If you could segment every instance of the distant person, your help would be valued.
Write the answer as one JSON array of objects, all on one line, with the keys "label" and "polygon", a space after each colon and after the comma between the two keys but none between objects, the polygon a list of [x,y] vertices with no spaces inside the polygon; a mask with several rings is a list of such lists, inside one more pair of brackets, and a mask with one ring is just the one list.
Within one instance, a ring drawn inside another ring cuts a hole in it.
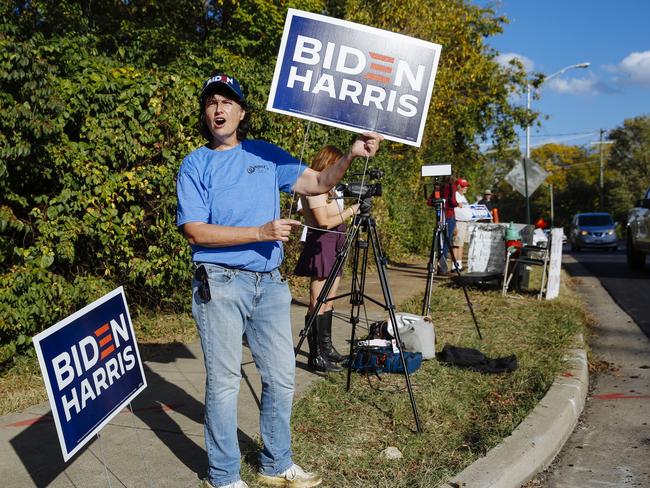
[{"label": "distant person", "polygon": [[[449,269],[447,259],[450,247],[453,243],[456,226],[455,214],[454,209],[457,205],[456,198],[456,179],[453,175],[444,177],[441,181],[440,194],[440,198],[444,201],[445,209],[446,235],[446,239],[443,238],[442,248],[438,257],[437,272],[438,276],[449,276],[453,274]],[[435,197],[435,189],[426,202],[429,206],[433,206],[433,200]]]},{"label": "distant person", "polygon": [[461,177],[456,180],[456,192],[455,197],[457,204],[454,210],[457,232],[453,244],[453,253],[457,263],[459,271],[463,269],[462,261],[463,255],[463,249],[464,243],[468,240],[469,226],[471,219],[471,212],[470,205],[465,195],[469,187],[469,183],[466,179]]},{"label": "distant person", "polygon": [[492,193],[490,189],[486,189],[483,194],[483,198],[478,201],[478,204],[481,204],[486,206],[490,212],[492,211],[494,207],[494,203],[492,200]]},{"label": "distant person", "polygon": [[[346,227],[345,222],[358,212],[359,204],[357,203],[345,209],[335,190],[331,189],[329,193],[312,196],[301,196],[300,200],[307,231],[305,244],[294,271],[295,276],[310,276],[310,293],[309,312],[305,319],[305,326],[316,307],[318,298],[334,266],[338,252],[342,250],[346,240]],[[343,370],[337,363],[346,359],[333,347],[331,331],[332,327],[333,301],[328,301],[320,307],[319,312],[309,331],[307,339],[309,348],[308,366],[313,370],[324,372]],[[319,151],[310,167],[319,172],[336,163],[344,155],[336,147],[328,145]],[[343,269],[342,266],[328,294],[328,299],[336,296]]]}]

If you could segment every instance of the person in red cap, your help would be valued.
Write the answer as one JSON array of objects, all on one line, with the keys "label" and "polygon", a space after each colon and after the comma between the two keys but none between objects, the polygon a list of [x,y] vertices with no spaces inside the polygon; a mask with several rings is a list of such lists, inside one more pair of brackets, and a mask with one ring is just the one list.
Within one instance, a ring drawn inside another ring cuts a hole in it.
[{"label": "person in red cap", "polygon": [[304,166],[283,149],[264,141],[247,139],[250,111],[238,80],[223,73],[216,73],[205,82],[199,97],[199,129],[208,142],[184,158],[177,177],[177,223],[191,246],[195,272],[192,284],[192,309],[199,333],[206,368],[205,439],[208,458],[208,475],[203,487],[248,488],[240,475],[240,454],[237,431],[237,404],[241,380],[242,342],[244,334],[262,381],[260,400],[260,430],[263,446],[260,455],[259,482],[272,486],[311,487],[323,482],[317,474],[306,471],[292,461],[290,424],[295,378],[295,359],[290,317],[291,296],[287,283],[278,270],[283,258],[283,242],[288,241],[292,228],[301,225],[298,221],[280,218],[280,191],[309,195],[325,194],[333,188],[356,157],[373,157],[384,137],[374,132],[362,133],[336,162],[319,172]]},{"label": "person in red cap", "polygon": [[456,196],[457,207],[454,209],[456,222],[456,234],[454,238],[452,250],[458,266],[458,270],[462,270],[463,247],[468,238],[469,221],[471,221],[471,212],[469,206],[469,202],[465,195],[469,187],[469,182],[464,178],[461,177],[456,180]]},{"label": "person in red cap", "polygon": [[440,198],[444,201],[445,229],[446,239],[443,238],[441,251],[438,257],[437,270],[437,275],[442,276],[450,276],[454,274],[449,268],[447,262],[447,257],[453,243],[456,223],[454,210],[457,205],[456,200],[456,178],[452,175],[443,177],[439,196],[436,196],[435,188],[427,200],[427,205],[432,206],[435,198]]}]

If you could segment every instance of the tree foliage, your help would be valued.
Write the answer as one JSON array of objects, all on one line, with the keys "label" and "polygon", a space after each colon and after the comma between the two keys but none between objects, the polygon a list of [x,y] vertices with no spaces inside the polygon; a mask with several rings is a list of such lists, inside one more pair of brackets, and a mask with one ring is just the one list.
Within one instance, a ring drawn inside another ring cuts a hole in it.
[{"label": "tree foliage", "polygon": [[[595,147],[568,146],[559,144],[548,144],[534,149],[530,157],[545,168],[550,174],[544,183],[531,196],[532,219],[541,218],[550,219],[551,184],[553,193],[555,225],[568,227],[571,218],[575,213],[599,211],[600,207],[600,171],[601,161],[603,167],[604,201],[603,210],[611,213],[615,220],[623,225],[630,210],[650,186],[650,116],[641,116],[628,120],[610,132],[606,143]],[[523,197],[510,188],[506,182],[500,184],[501,197],[499,207],[506,220],[524,221],[525,202]],[[513,159],[508,167],[516,163]]]},{"label": "tree foliage", "polygon": [[[504,19],[462,0],[370,3],[357,0],[211,0],[207,1],[101,0],[36,0],[28,2],[3,0],[0,4],[0,321],[1,361],[27,348],[32,335],[116,286],[124,285],[133,308],[186,310],[190,272],[189,249],[175,225],[175,176],[183,156],[204,142],[196,130],[199,84],[216,68],[235,74],[243,84],[251,107],[253,136],[275,142],[307,162],[324,143],[348,147],[353,134],[264,111],[286,12],[289,7],[333,15],[443,44],[443,52],[422,149],[388,143],[371,165],[385,169],[384,196],[376,199],[374,211],[386,252],[392,256],[428,249],[432,222],[430,212],[423,204],[419,168],[424,163],[452,163],[459,173],[481,180],[484,160],[478,153],[477,141],[492,136],[502,148],[514,139],[513,127],[520,124],[525,113],[510,104],[507,96],[521,81],[522,72],[501,70],[483,39],[500,31]],[[362,171],[365,161],[357,161],[352,171]],[[290,246],[287,252],[289,266],[296,251]]]},{"label": "tree foliage", "polygon": [[618,222],[625,222],[628,212],[645,193],[650,186],[650,116],[642,116],[625,120],[622,126],[615,129],[609,135],[609,139],[613,142],[607,163],[609,185],[606,185],[608,207]]}]

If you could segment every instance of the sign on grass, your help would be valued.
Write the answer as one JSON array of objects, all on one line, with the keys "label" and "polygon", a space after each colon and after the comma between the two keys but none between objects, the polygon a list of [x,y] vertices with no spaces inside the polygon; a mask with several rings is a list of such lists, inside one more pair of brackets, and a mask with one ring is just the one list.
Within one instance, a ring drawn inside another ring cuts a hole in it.
[{"label": "sign on grass", "polygon": [[273,79],[267,109],[278,112],[357,132],[374,131],[381,133],[388,139],[416,146],[420,146],[441,50],[440,45],[398,34],[350,22],[289,8]]},{"label": "sign on grass", "polygon": [[64,460],[67,461],[97,433],[126,405],[146,387],[146,381],[123,289],[120,287],[111,292],[34,337],[34,342],[55,422]]}]

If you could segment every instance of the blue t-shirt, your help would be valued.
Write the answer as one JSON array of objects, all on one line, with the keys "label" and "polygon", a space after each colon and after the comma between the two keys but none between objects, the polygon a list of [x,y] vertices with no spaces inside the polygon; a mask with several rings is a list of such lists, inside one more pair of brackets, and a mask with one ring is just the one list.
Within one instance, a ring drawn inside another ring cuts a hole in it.
[{"label": "blue t-shirt", "polygon": [[[306,167],[287,152],[272,144],[257,140],[244,140],[237,146],[227,150],[214,150],[204,146],[190,153],[182,162],[177,179],[177,193],[178,199],[177,226],[190,222],[199,222],[229,226],[259,226],[280,217],[280,202],[279,191],[290,192],[293,185]],[[192,257],[194,262],[206,262],[250,271],[265,272],[275,270],[283,260],[282,241],[270,241],[223,247],[211,248],[192,245]]]}]

